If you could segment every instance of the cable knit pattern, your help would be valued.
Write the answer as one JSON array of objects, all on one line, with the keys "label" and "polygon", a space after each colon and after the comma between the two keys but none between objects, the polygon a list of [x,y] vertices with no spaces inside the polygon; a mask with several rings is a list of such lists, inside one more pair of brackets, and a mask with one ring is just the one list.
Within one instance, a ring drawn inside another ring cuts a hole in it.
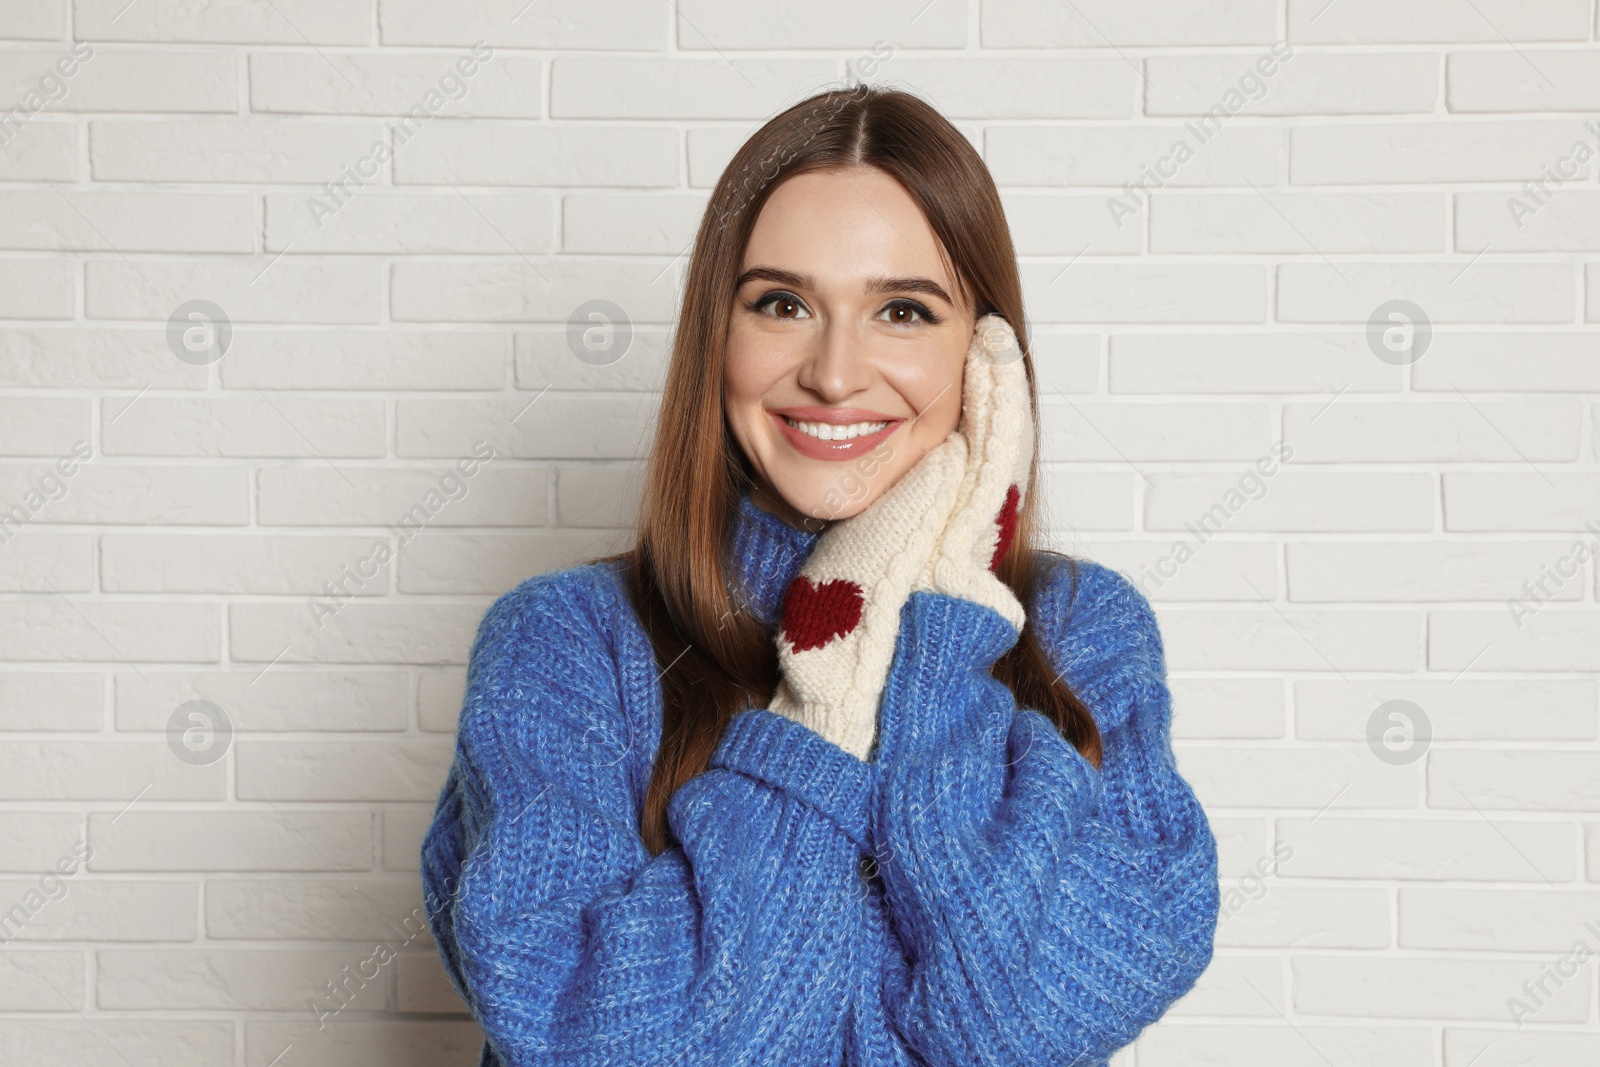
[{"label": "cable knit pattern", "polygon": [[[884,695],[879,752],[865,763],[800,723],[762,707],[736,715],[706,771],[673,796],[668,819],[681,844],[652,858],[638,837],[638,815],[661,735],[659,668],[612,566],[593,564],[530,579],[498,600],[484,617],[473,650],[453,765],[422,849],[422,878],[430,921],[449,974],[485,1030],[484,1067],[533,1065],[957,1065],[1100,1064],[1188,989],[1209,961],[1218,907],[1215,843],[1200,807],[1173,764],[1162,644],[1147,602],[1122,575],[1084,561],[1074,599],[1065,567],[1053,571],[1030,611],[1059,667],[1092,707],[1106,737],[1103,774],[1086,763],[1037,711],[1020,710],[986,668],[1016,637],[994,610],[935,592],[911,594]],[[769,626],[816,540],[743,501],[730,547],[744,604]]]}]

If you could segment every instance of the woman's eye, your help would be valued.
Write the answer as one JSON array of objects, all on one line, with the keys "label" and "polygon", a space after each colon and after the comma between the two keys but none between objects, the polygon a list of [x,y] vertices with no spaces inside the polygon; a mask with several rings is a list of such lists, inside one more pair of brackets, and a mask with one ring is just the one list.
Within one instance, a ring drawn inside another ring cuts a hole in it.
[{"label": "woman's eye", "polygon": [[928,308],[918,302],[904,299],[891,302],[885,309],[889,322],[894,325],[910,325],[916,323],[919,319],[930,324],[936,324],[940,321]]},{"label": "woman's eye", "polygon": [[[805,307],[797,298],[790,294],[779,292],[771,292],[762,296],[747,306],[750,310],[782,319],[801,318],[806,316]],[[770,307],[775,308],[775,312],[769,313],[766,309]]]}]

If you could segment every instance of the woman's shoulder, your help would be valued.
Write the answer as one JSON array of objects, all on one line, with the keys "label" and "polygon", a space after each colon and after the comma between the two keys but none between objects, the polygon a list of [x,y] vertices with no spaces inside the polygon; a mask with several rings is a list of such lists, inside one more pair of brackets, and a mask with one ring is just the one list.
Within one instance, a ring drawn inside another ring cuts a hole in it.
[{"label": "woman's shoulder", "polygon": [[468,697],[491,690],[516,689],[532,700],[543,694],[578,700],[587,705],[620,703],[623,680],[631,675],[622,661],[648,650],[626,590],[621,562],[614,556],[532,576],[500,595],[483,615],[474,641],[468,668]]},{"label": "woman's shoulder", "polygon": [[1091,704],[1109,705],[1114,722],[1122,717],[1113,709],[1125,707],[1133,697],[1154,683],[1166,684],[1166,669],[1164,647],[1156,617],[1147,597],[1134,581],[1112,567],[1090,559],[1042,551],[1040,565],[1041,576],[1031,616],[1047,654],[1072,689]]}]

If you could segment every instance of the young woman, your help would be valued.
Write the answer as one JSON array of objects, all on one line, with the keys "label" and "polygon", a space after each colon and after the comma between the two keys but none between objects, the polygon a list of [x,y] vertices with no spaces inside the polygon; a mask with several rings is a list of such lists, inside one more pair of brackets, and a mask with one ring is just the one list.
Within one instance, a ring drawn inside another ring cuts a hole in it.
[{"label": "young woman", "polygon": [[950,124],[915,96],[865,87],[814,96],[771,120],[741,148],[716,186],[695,243],[634,547],[630,553],[526,580],[489,609],[473,647],[455,760],[421,853],[426,903],[447,970],[487,1034],[483,1065],[961,1065],[1102,1064],[1190,988],[1209,962],[1219,905],[1215,842],[1202,809],[1174,766],[1163,645],[1147,600],[1118,572],[1036,547],[1036,398],[1015,255],[996,190],[980,157]]}]

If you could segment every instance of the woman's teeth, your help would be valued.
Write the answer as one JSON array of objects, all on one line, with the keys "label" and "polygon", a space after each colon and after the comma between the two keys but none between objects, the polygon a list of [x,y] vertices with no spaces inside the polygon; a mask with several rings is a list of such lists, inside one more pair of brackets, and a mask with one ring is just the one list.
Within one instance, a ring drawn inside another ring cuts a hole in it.
[{"label": "woman's teeth", "polygon": [[786,422],[807,435],[817,439],[838,441],[850,439],[879,432],[888,425],[887,421],[846,424],[837,424],[818,422],[803,422],[784,416]]}]

